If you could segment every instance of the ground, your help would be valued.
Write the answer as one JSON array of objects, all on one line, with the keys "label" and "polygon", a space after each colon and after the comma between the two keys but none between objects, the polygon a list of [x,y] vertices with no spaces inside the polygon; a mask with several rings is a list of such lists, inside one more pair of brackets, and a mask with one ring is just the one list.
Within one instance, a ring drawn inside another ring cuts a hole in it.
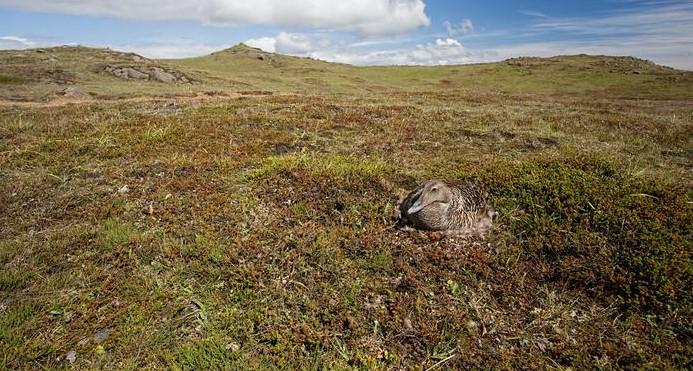
[{"label": "ground", "polygon": [[[397,67],[360,68],[268,54],[242,46],[207,57],[173,61],[145,61],[182,73],[194,82],[185,84],[121,80],[100,72],[99,66],[76,64],[59,67],[71,82],[34,79],[47,53],[59,60],[89,61],[108,54],[118,66],[134,56],[81,48],[66,48],[33,52],[2,52],[12,62],[0,67],[0,281],[0,367],[11,369],[267,368],[338,369],[518,368],[681,369],[691,366],[693,178],[693,79],[690,74],[634,59],[585,56],[514,60],[495,64],[431,68]],[[391,217],[400,194],[431,178],[475,179],[485,184],[500,215],[486,240],[397,230]],[[88,97],[56,97],[67,85],[79,88]]]}]

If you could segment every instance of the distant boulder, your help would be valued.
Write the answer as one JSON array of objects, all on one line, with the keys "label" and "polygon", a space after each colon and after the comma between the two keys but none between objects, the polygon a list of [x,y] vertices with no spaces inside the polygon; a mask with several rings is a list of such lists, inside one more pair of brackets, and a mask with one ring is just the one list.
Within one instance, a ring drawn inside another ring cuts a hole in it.
[{"label": "distant boulder", "polygon": [[91,96],[80,89],[75,87],[68,87],[63,90],[62,90],[61,94],[66,97],[75,98],[87,98]]},{"label": "distant boulder", "polygon": [[149,75],[138,70],[132,67],[119,67],[107,66],[106,71],[111,73],[116,76],[125,79],[142,79],[144,80],[149,79]]},{"label": "distant boulder", "polygon": [[152,77],[156,80],[167,83],[176,82],[177,78],[173,74],[169,73],[162,69],[158,67],[156,67],[152,69]]}]

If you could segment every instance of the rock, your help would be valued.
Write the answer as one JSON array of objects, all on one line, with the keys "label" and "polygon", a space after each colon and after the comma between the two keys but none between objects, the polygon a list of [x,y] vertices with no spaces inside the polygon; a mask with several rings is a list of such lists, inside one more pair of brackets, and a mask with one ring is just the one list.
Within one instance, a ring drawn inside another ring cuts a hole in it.
[{"label": "rock", "polygon": [[465,324],[466,328],[471,335],[475,335],[478,334],[479,330],[479,324],[476,322],[472,320],[470,320]]},{"label": "rock", "polygon": [[128,67],[128,68],[123,69],[129,78],[140,79],[148,79],[149,75],[145,73],[139,71],[133,68]]},{"label": "rock", "polygon": [[225,348],[230,351],[233,352],[235,352],[239,350],[240,349],[240,345],[235,342],[231,342],[227,344],[226,344]]},{"label": "rock", "polygon": [[119,189],[118,192],[118,193],[123,194],[128,193],[130,190],[128,186],[129,185],[125,185]]},{"label": "rock", "polygon": [[156,67],[152,70],[152,74],[153,78],[159,81],[166,83],[174,82],[177,80],[175,76],[158,67]]},{"label": "rock", "polygon": [[105,341],[108,337],[111,331],[110,329],[103,329],[95,334],[93,338],[95,344],[99,344]]},{"label": "rock", "polygon": [[81,98],[85,98],[90,96],[89,95],[78,88],[74,87],[68,87],[63,90],[62,93],[65,97]]},{"label": "rock", "polygon": [[77,352],[73,350],[67,353],[65,358],[67,362],[72,363],[76,360],[77,354]]},{"label": "rock", "polygon": [[404,320],[404,324],[405,328],[409,331],[414,331],[414,329],[410,318],[408,317],[407,316]]},{"label": "rock", "polygon": [[118,77],[126,79],[148,79],[149,75],[138,70],[132,67],[114,67],[110,66],[105,69],[109,72]]}]

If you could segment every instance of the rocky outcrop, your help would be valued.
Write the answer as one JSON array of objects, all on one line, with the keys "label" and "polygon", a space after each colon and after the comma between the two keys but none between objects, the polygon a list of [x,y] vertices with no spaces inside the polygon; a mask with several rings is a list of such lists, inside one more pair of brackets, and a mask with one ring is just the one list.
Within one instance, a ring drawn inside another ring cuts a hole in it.
[{"label": "rocky outcrop", "polygon": [[152,67],[132,66],[112,66],[110,65],[105,67],[105,71],[117,77],[128,80],[140,80],[157,81],[165,83],[190,83],[190,80],[184,75],[176,71],[168,71],[161,67],[156,66]]}]

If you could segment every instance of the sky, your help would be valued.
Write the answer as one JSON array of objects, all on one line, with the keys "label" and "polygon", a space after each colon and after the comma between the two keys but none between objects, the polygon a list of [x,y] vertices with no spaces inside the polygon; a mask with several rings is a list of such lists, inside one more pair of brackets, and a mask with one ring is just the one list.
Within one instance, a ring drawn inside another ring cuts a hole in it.
[{"label": "sky", "polygon": [[631,55],[682,69],[693,70],[693,0],[591,0],[571,1],[541,0],[516,1],[510,0],[322,0],[117,0],[0,0],[0,49],[16,49],[66,45],[82,45],[134,52],[152,58],[176,58],[205,55],[242,42],[267,51],[359,65],[436,65],[490,62],[520,56],[547,56],[573,54]]}]

